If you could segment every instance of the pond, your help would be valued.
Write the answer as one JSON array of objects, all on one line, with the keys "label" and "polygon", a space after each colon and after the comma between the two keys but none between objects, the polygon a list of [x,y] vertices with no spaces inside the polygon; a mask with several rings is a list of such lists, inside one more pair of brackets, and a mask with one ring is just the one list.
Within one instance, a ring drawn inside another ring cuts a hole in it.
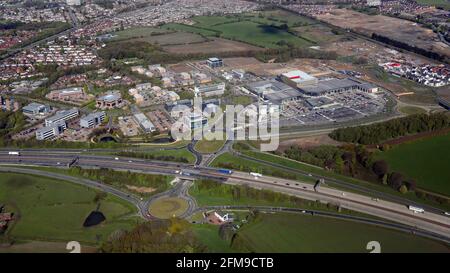
[{"label": "pond", "polygon": [[151,143],[155,143],[159,144],[164,143],[170,143],[175,141],[171,138],[167,137],[165,138],[159,138],[152,141],[151,142]]},{"label": "pond", "polygon": [[94,211],[89,214],[89,215],[85,220],[83,224],[84,227],[89,227],[97,225],[106,220],[106,219],[103,213],[99,211]]},{"label": "pond", "polygon": [[114,137],[110,136],[105,136],[101,137],[99,141],[102,142],[117,142],[117,141]]}]

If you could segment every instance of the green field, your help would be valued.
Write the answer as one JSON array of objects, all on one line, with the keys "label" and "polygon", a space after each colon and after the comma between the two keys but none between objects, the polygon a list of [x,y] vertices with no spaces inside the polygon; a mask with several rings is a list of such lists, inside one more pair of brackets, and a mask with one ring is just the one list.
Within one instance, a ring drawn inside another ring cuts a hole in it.
[{"label": "green field", "polygon": [[286,29],[278,28],[285,23],[288,27],[301,26],[312,24],[312,20],[283,11],[277,10],[274,11],[261,13],[262,17],[257,14],[247,14],[232,16],[201,16],[192,18],[196,22],[194,25],[174,24],[165,24],[162,28],[166,29],[196,33],[204,36],[217,37],[221,37],[226,39],[235,40],[262,47],[271,48],[277,48],[281,46],[276,43],[284,41],[298,47],[305,47],[313,45],[315,43],[289,32]]},{"label": "green field", "polygon": [[40,177],[18,174],[2,173],[0,179],[0,203],[6,204],[8,210],[13,211],[18,219],[14,221],[8,232],[13,238],[23,240],[60,241],[66,242],[74,240],[93,245],[107,239],[110,234],[119,229],[129,229],[133,227],[138,219],[132,215],[137,212],[133,206],[111,195],[100,201],[100,211],[106,216],[106,221],[94,227],[86,228],[82,226],[85,219],[92,211],[96,210],[98,204],[93,201],[97,192],[92,189],[66,182]]},{"label": "green field", "polygon": [[450,156],[450,132],[444,135],[436,136],[398,145],[385,152],[380,152],[376,157],[387,161],[391,171],[397,171],[408,177],[416,180],[417,184],[421,188],[450,196],[450,172],[449,168]]},{"label": "green field", "polygon": [[255,252],[323,252],[327,253],[334,252],[359,252],[366,253],[370,251],[366,249],[367,243],[371,241],[378,241],[381,245],[381,252],[450,252],[449,247],[438,242],[401,232],[370,225],[348,221],[312,216],[278,213],[280,214],[262,214],[247,225],[244,225],[238,233],[238,237],[233,243],[233,248],[239,250]]},{"label": "green field", "polygon": [[138,38],[152,36],[156,34],[154,33],[158,33],[158,34],[167,32],[168,31],[159,28],[153,27],[134,27],[136,28],[131,28],[124,30],[118,31],[111,34],[117,36],[112,39],[114,40],[129,39],[134,38]]},{"label": "green field", "polygon": [[192,224],[192,228],[197,237],[202,243],[208,247],[208,252],[217,253],[228,253],[233,252],[229,242],[220,238],[219,235],[219,226],[212,225],[208,224]]},{"label": "green field", "polygon": [[448,10],[450,9],[450,2],[447,0],[418,0],[416,1],[420,4],[428,5],[432,6],[441,7]]}]

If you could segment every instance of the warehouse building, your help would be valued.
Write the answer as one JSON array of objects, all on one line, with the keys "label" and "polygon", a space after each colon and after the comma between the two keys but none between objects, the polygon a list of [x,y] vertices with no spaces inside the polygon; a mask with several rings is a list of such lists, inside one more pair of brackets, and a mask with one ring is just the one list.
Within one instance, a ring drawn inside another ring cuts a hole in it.
[{"label": "warehouse building", "polygon": [[286,73],[281,74],[279,77],[281,81],[294,88],[299,88],[307,86],[315,85],[318,83],[318,79],[302,71],[298,70],[294,70]]},{"label": "warehouse building", "polygon": [[378,87],[374,85],[367,83],[354,80],[349,78],[343,79],[338,79],[332,78],[334,79],[328,79],[319,81],[316,85],[310,86],[306,86],[299,88],[303,93],[309,96],[321,96],[334,93],[340,93],[348,91],[357,90],[369,93],[374,93],[378,91]]},{"label": "warehouse building", "polygon": [[106,116],[105,112],[101,111],[103,112],[94,112],[80,119],[80,126],[83,128],[93,128],[101,124],[105,120]]},{"label": "warehouse building", "polygon": [[298,90],[293,88],[285,83],[274,80],[265,80],[267,81],[262,81],[250,83],[246,87],[250,92],[256,95],[262,99],[266,102],[270,102],[274,104],[278,104],[282,109],[284,104],[290,101],[294,101],[298,100],[302,98],[302,93]]}]

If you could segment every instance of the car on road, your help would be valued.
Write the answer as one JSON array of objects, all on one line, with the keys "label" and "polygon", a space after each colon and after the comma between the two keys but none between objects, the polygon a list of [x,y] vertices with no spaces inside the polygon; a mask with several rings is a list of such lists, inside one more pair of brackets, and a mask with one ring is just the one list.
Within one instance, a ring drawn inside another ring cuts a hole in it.
[{"label": "car on road", "polygon": [[449,216],[450,216],[450,212],[444,212],[444,215]]},{"label": "car on road", "polygon": [[378,202],[380,200],[377,198],[372,198],[373,201]]},{"label": "car on road", "polygon": [[134,161],[130,160],[127,162],[131,163]]},{"label": "car on road", "polygon": [[114,160],[118,161],[120,159],[117,157],[115,157]]}]

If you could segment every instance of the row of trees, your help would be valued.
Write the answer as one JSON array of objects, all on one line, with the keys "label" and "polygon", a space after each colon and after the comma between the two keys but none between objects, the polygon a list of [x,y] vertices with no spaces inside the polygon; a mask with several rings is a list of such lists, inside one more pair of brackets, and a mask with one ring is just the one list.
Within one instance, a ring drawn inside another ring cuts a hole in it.
[{"label": "row of trees", "polygon": [[189,160],[185,157],[179,157],[168,155],[155,155],[150,153],[146,153],[130,152],[123,151],[118,153],[119,156],[131,157],[140,158],[151,160],[169,161],[185,163],[189,163]]},{"label": "row of trees", "polygon": [[444,129],[450,127],[450,119],[448,114],[444,113],[436,113],[432,114],[420,114],[412,115],[383,122],[370,125],[353,127],[341,128],[334,130],[329,136],[337,141],[357,143],[360,144],[378,144],[384,141],[407,135]]},{"label": "row of trees", "polygon": [[206,247],[200,243],[194,233],[190,228],[190,225],[187,221],[175,218],[168,220],[161,220],[146,222],[137,226],[132,231],[119,230],[111,234],[108,240],[100,247],[99,252],[104,253],[199,253],[206,252]]},{"label": "row of trees", "polygon": [[168,189],[169,185],[167,176],[162,175],[158,175],[138,173],[130,172],[116,171],[109,169],[104,168],[98,169],[83,169],[79,167],[74,167],[69,170],[71,175],[99,181],[103,183],[117,187],[122,187],[126,185],[136,186],[141,187],[150,187],[155,189],[154,193],[162,192]]}]

